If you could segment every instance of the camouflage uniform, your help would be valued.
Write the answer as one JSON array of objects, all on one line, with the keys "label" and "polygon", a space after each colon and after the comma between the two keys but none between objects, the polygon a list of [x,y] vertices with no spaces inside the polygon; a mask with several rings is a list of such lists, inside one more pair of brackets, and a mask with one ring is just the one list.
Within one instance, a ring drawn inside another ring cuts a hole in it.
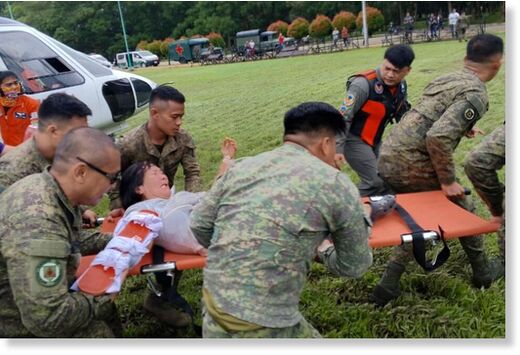
[{"label": "camouflage uniform", "polygon": [[[477,192],[487,205],[493,216],[500,216],[504,217],[504,197],[505,187],[499,180],[496,171],[502,168],[505,164],[505,124],[497,128],[489,135],[470,153],[465,162],[465,171],[468,177],[474,186]],[[498,234],[499,238],[499,247],[503,263],[505,261],[505,219],[504,219]]]},{"label": "camouflage uniform", "polygon": [[[285,337],[318,336],[317,332],[304,319],[298,309],[299,300],[310,262],[315,254],[316,247],[331,233],[335,248],[330,248],[321,256],[329,270],[339,276],[360,277],[372,263],[372,254],[368,244],[368,229],[357,189],[346,175],[319,160],[302,147],[294,144],[285,144],[275,150],[241,160],[222,177],[215,184],[192,213],[191,227],[199,242],[209,248],[206,268],[204,270],[204,287],[212,297],[215,305],[229,315],[261,328],[242,334],[227,334],[227,336],[255,336]],[[203,325],[203,337],[223,337],[226,333],[221,329],[215,329],[213,319],[206,314]]]},{"label": "camouflage uniform", "polygon": [[[118,143],[121,153],[121,171],[123,172],[132,164],[139,161],[148,161],[156,165],[161,168],[168,178],[170,186],[173,186],[175,175],[180,164],[182,165],[185,177],[185,190],[192,192],[201,191],[200,167],[195,156],[195,144],[192,138],[186,131],[182,129],[173,137],[168,137],[164,144],[161,153],[157,148],[150,140],[146,127],[147,122],[123,137]],[[111,194],[111,209],[120,207],[118,189],[114,189]]]},{"label": "camouflage uniform", "polygon": [[42,172],[46,167],[50,165],[50,162],[41,155],[37,149],[34,138],[28,140],[1,158],[0,159],[0,192],[4,189],[16,182],[29,175]]},{"label": "camouflage uniform", "polygon": [[[453,153],[460,141],[472,128],[488,109],[488,98],[485,85],[472,71],[464,70],[440,77],[428,84],[417,104],[403,116],[401,121],[382,144],[378,166],[380,175],[395,192],[402,193],[435,190],[441,189],[441,184],[450,184],[456,182]],[[395,247],[388,268],[379,284],[394,289],[396,295],[398,291],[398,281],[407,263],[412,259],[411,245]],[[474,282],[477,286],[480,282],[475,277],[484,273],[475,272],[485,270],[487,263],[484,251],[484,242],[482,236],[458,238],[469,258],[474,272]],[[470,211],[474,212],[474,204],[466,197],[455,202]]]},{"label": "camouflage uniform", "polygon": [[[78,292],[70,292],[69,287],[72,283],[82,254],[93,254],[104,248],[108,240],[108,236],[97,233],[87,233],[81,230],[81,219],[78,207],[73,207],[53,177],[47,171],[29,176],[13,184],[0,195],[0,337],[113,337],[115,332],[120,332],[120,326],[114,304],[108,296],[95,297]],[[113,330],[108,326],[108,322],[112,323]]]}]

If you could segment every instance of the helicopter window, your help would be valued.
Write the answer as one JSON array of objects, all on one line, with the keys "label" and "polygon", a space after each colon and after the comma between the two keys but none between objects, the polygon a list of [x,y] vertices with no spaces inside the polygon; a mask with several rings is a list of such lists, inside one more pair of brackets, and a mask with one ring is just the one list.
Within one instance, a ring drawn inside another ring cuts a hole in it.
[{"label": "helicopter window", "polygon": [[85,54],[77,51],[51,38],[52,41],[74,59],[79,62],[82,66],[92,74],[97,77],[112,75],[112,71],[111,70],[96,62]]},{"label": "helicopter window", "polygon": [[120,79],[109,81],[103,84],[102,91],[104,97],[110,109],[115,122],[120,122],[131,116],[135,110],[135,100],[131,84],[128,79]]},{"label": "helicopter window", "polygon": [[54,90],[55,89],[79,85],[84,83],[84,78],[67,65],[67,63],[39,39],[32,34],[18,31],[0,33],[0,42],[2,45],[0,48],[0,56],[8,69],[14,72],[22,82],[25,90],[28,94]]},{"label": "helicopter window", "polygon": [[150,85],[144,81],[136,78],[131,78],[132,84],[133,84],[137,99],[137,107],[141,107],[145,105],[149,102],[150,94],[150,93],[152,89]]}]

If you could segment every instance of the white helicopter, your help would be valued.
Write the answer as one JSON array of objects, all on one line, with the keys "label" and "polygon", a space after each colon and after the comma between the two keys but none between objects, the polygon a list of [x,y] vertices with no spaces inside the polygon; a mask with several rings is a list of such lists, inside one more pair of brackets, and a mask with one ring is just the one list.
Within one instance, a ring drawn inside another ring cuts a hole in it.
[{"label": "white helicopter", "polygon": [[0,70],[9,70],[17,74],[25,89],[25,93],[37,99],[42,100],[52,93],[63,92],[73,95],[87,104],[93,113],[89,120],[89,126],[104,130],[108,135],[126,127],[125,120],[147,107],[151,90],[158,85],[146,78],[130,73],[105,67],[85,54],[75,50],[25,24],[0,16]]}]

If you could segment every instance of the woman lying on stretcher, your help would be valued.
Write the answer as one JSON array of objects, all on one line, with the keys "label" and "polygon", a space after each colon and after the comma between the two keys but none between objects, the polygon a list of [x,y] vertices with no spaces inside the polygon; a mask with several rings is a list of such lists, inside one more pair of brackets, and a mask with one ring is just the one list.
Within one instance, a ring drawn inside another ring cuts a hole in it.
[{"label": "woman lying on stretcher", "polygon": [[[149,162],[137,162],[130,166],[123,174],[120,186],[120,197],[127,217],[130,213],[145,210],[151,210],[156,212],[162,220],[163,226],[155,243],[170,251],[178,253],[207,255],[207,250],[198,243],[190,228],[190,215],[193,208],[204,196],[205,192],[194,193],[183,191],[176,193],[174,186],[170,189],[167,177],[160,168]],[[233,158],[236,152],[236,143],[233,139],[225,138],[221,146],[221,151],[224,157],[216,177],[222,176],[234,163]]]}]

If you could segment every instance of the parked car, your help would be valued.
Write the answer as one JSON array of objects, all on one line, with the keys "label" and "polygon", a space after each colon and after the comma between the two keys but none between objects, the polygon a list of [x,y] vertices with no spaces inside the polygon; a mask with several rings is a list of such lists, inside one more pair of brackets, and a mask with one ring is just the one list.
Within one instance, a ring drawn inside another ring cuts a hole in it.
[{"label": "parked car", "polygon": [[88,55],[90,56],[89,57],[95,60],[104,66],[108,68],[112,68],[112,63],[109,62],[106,58],[99,54],[92,53]]},{"label": "parked car", "polygon": [[141,51],[137,51],[118,53],[116,56],[116,66],[123,68],[127,68],[131,65],[133,67],[139,67],[158,66],[160,61],[158,56],[149,51],[143,50]]}]

